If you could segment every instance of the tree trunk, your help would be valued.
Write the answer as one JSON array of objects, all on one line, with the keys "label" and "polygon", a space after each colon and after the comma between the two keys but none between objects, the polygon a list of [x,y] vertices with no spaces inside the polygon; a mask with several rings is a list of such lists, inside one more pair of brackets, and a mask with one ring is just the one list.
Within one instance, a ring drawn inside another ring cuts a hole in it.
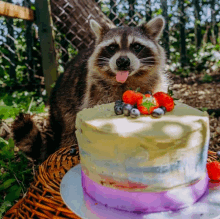
[{"label": "tree trunk", "polygon": [[146,0],[146,21],[147,21],[151,20],[152,16],[151,4],[151,0]]},{"label": "tree trunk", "polygon": [[[6,22],[8,33],[6,40],[7,38],[7,46],[9,51],[10,67],[9,71],[10,79],[14,84],[17,80],[16,79],[16,74],[15,67],[16,69],[15,56],[15,50],[14,35],[14,31],[13,18],[6,18]],[[9,3],[12,3],[12,0],[8,0]]]},{"label": "tree trunk", "polygon": [[185,66],[187,61],[186,58],[186,42],[185,38],[186,40],[185,27],[185,15],[184,0],[179,0],[179,4],[180,18],[180,40],[181,54],[180,52],[181,56],[181,64],[183,68]]},{"label": "tree trunk", "polygon": [[167,56],[167,58],[168,60],[170,56],[169,43],[169,23],[168,8],[167,1],[165,0],[161,0],[162,14],[166,21],[165,28],[163,36],[163,42]]},{"label": "tree trunk", "polygon": [[[33,86],[33,85],[35,81],[33,69],[33,57],[32,53],[33,45],[32,26],[32,21],[24,21],[26,25],[26,28],[25,35],[27,47],[26,51],[27,55],[26,66],[27,64],[28,78],[29,84]],[[31,5],[30,0],[24,0],[23,5],[24,6],[28,8],[31,8]]]},{"label": "tree trunk", "polygon": [[216,23],[216,14],[217,14],[215,10],[216,0],[211,0],[211,22],[212,26],[211,30],[212,38],[212,43],[215,44],[216,44],[217,39],[218,35],[218,27]]},{"label": "tree trunk", "polygon": [[51,0],[51,9],[53,20],[55,25],[57,25],[59,30],[61,30],[63,34],[65,34],[67,39],[71,42],[73,46],[80,50],[86,48],[91,47],[94,43],[95,37],[89,25],[89,20],[94,19],[102,25],[108,25],[112,27],[114,26],[113,22],[103,13],[95,0]]},{"label": "tree trunk", "polygon": [[194,28],[195,34],[195,38],[197,50],[199,50],[199,49],[201,45],[202,36],[201,35],[201,26],[200,24],[201,20],[200,11],[201,13],[200,1],[198,0],[194,0],[193,4],[194,3],[195,12],[194,10],[195,18],[195,30]]},{"label": "tree trunk", "polygon": [[47,93],[47,97],[49,97],[51,93],[52,89],[51,85],[57,81],[58,75],[56,57],[55,49],[54,44],[54,39],[52,30],[51,25],[51,15],[48,3],[48,1],[35,0],[36,14],[36,23],[38,27],[38,31],[40,39],[40,44],[42,59],[42,63],[44,75],[45,86]]}]

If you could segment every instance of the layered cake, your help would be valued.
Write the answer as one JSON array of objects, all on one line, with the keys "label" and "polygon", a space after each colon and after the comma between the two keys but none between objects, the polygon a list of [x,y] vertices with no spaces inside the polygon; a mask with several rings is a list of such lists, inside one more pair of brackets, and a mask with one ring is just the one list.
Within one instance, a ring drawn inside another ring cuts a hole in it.
[{"label": "layered cake", "polygon": [[133,118],[122,115],[116,115],[114,111],[114,103],[95,106],[94,108],[84,109],[77,114],[76,123],[76,134],[78,142],[81,160],[82,174],[82,185],[84,190],[87,194],[98,202],[110,207],[128,211],[139,212],[154,212],[171,210],[175,210],[186,207],[194,203],[203,195],[207,188],[208,180],[206,170],[206,164],[209,141],[209,118],[207,112],[202,112],[185,104],[176,101],[175,108],[170,112],[168,112],[160,118],[155,118],[150,115],[142,115],[137,118]]}]

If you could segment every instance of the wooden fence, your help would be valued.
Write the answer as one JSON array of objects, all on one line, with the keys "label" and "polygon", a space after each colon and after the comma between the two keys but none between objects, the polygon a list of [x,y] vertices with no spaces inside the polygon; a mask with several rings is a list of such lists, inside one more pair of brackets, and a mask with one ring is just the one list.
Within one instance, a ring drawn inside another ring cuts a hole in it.
[{"label": "wooden fence", "polygon": [[54,42],[51,25],[51,19],[48,2],[49,1],[35,0],[36,14],[31,8],[15,5],[11,3],[0,1],[0,16],[4,16],[10,18],[11,24],[10,28],[8,31],[8,35],[10,35],[11,40],[10,40],[8,48],[11,51],[9,57],[7,57],[10,61],[11,64],[10,69],[10,78],[16,82],[15,64],[14,59],[15,61],[15,46],[13,28],[13,23],[12,19],[15,18],[26,20],[26,40],[27,48],[26,53],[29,79],[30,85],[34,85],[34,76],[32,68],[33,68],[32,59],[33,35],[32,37],[31,28],[33,22],[37,22],[40,44],[42,60],[42,66],[46,90],[49,97],[51,90],[51,86],[56,80],[58,76],[56,58],[55,50],[54,46]]}]

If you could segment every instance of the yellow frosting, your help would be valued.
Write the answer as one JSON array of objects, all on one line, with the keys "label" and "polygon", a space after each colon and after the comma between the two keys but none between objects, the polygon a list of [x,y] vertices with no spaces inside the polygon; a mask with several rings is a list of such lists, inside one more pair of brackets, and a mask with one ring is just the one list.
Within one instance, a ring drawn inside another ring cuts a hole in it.
[{"label": "yellow frosting", "polygon": [[95,106],[94,108],[84,109],[77,114],[76,123],[76,134],[80,150],[82,168],[92,180],[103,184],[103,179],[106,186],[115,187],[107,183],[106,178],[115,179],[116,182],[126,183],[129,182],[141,183],[147,185],[145,189],[136,188],[135,191],[161,191],[192,182],[204,176],[207,156],[209,137],[209,118],[207,112],[203,112],[177,101],[173,111],[167,113],[159,119],[148,115],[142,115],[138,118],[133,118],[122,115],[115,115],[114,110],[114,103]]}]

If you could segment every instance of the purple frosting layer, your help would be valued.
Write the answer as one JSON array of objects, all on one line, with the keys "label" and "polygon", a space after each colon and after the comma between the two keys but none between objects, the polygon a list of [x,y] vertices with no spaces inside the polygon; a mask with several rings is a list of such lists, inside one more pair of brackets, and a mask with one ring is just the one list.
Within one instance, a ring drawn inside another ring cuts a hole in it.
[{"label": "purple frosting layer", "polygon": [[186,207],[196,202],[205,192],[208,187],[208,177],[207,175],[201,180],[193,184],[186,187],[180,188],[176,188],[168,191],[158,192],[131,192],[109,188],[99,184],[93,181],[82,171],[82,186],[84,190],[88,195],[96,200],[96,201],[113,208],[134,212],[143,212],[148,213],[166,211],[172,210],[173,211]]}]

